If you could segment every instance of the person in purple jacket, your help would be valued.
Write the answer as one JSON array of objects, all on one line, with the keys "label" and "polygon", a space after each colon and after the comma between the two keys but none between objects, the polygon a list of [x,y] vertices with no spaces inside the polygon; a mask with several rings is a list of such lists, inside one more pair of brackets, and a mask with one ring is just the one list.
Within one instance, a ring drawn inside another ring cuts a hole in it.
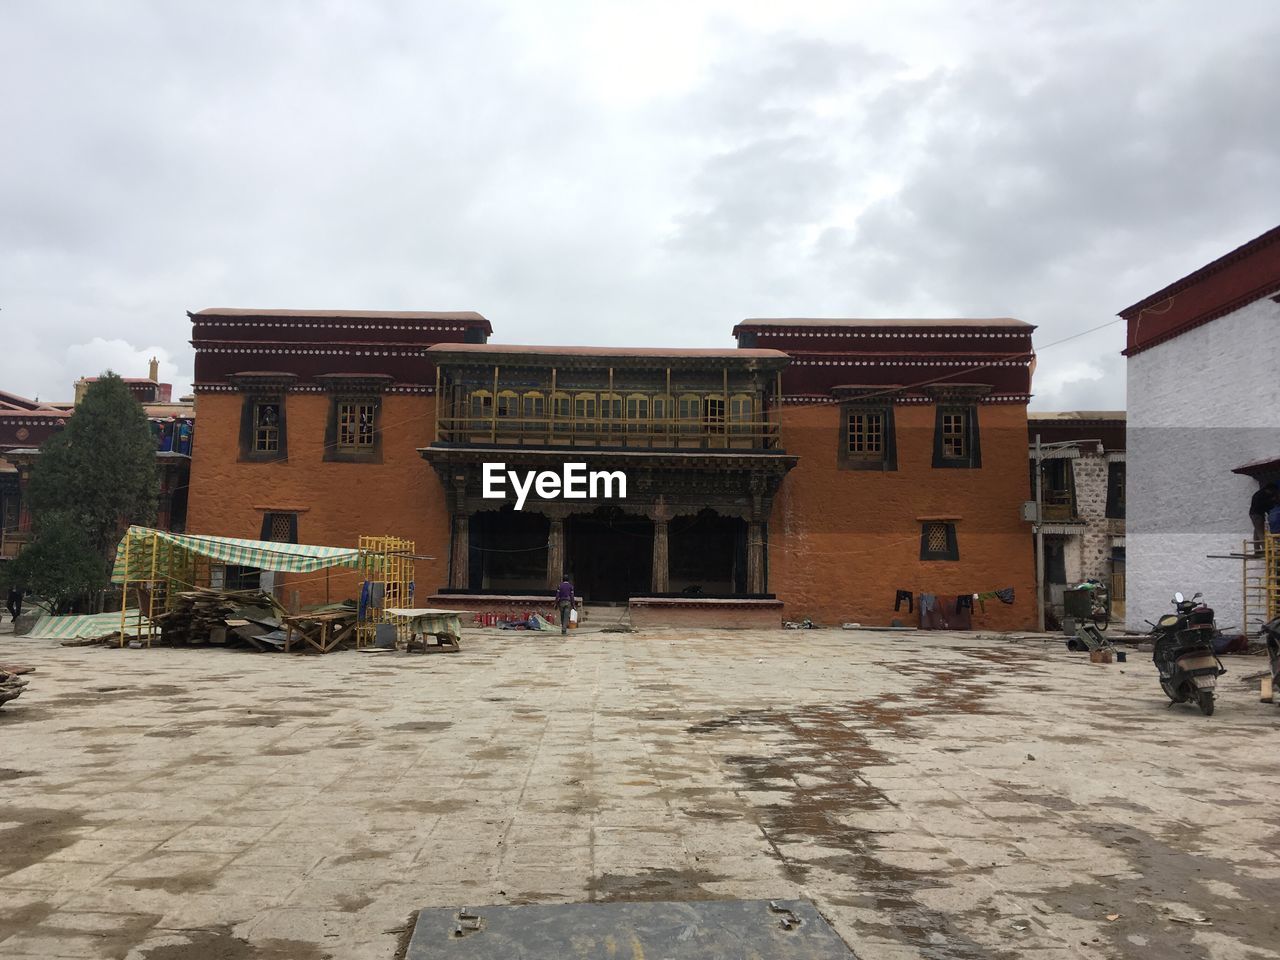
[{"label": "person in purple jacket", "polygon": [[567,634],[570,615],[574,602],[574,587],[566,575],[562,580],[557,590],[556,601],[559,612],[562,636]]}]

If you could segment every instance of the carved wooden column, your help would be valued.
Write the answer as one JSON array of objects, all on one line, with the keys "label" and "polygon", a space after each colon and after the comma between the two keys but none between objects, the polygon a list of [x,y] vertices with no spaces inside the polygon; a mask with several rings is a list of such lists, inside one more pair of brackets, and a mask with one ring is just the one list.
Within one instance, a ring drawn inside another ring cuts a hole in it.
[{"label": "carved wooden column", "polygon": [[565,572],[565,544],[564,521],[563,517],[552,515],[549,521],[549,530],[547,554],[546,585],[550,590],[558,587]]},{"label": "carved wooden column", "polygon": [[748,524],[747,563],[747,592],[753,594],[761,594],[766,592],[765,573],[764,522],[752,519]]},{"label": "carved wooden column", "polygon": [[451,504],[452,508],[452,528],[449,576],[449,587],[456,589],[467,589],[470,585],[470,560],[469,527],[470,517],[466,502],[466,477],[464,473],[453,477]]},{"label": "carved wooden column", "polygon": [[669,525],[670,513],[663,498],[659,497],[652,512],[654,532],[652,559],[651,592],[656,593],[665,593],[669,591]]},{"label": "carved wooden column", "polygon": [[753,594],[761,594],[766,592],[764,528],[766,520],[765,483],[762,477],[754,476],[750,480],[751,510],[748,520],[747,559],[747,592]]}]

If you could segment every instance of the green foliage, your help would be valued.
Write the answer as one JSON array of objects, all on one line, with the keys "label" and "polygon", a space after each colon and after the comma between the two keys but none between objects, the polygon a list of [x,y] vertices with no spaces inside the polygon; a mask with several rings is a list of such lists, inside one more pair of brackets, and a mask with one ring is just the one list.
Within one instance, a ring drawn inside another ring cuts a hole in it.
[{"label": "green foliage", "polygon": [[33,540],[15,559],[4,565],[5,586],[20,585],[28,592],[47,601],[54,613],[69,612],[77,599],[107,586],[110,570],[106,559],[92,548],[77,517],[70,512],[43,512],[38,522]]},{"label": "green foliage", "polygon": [[156,446],[145,413],[122,379],[109,371],[89,386],[63,431],[46,441],[33,468],[29,488],[30,501],[37,528],[37,539],[44,516],[54,514],[69,516],[80,525],[84,540],[99,557],[108,558],[129,523],[150,523],[155,515],[158,496],[158,474],[155,457]]},{"label": "green foliage", "polygon": [[88,387],[63,431],[46,440],[33,466],[28,492],[33,517],[34,539],[6,568],[4,579],[48,600],[58,613],[71,608],[76,600],[108,585],[113,550],[129,523],[149,524],[156,513],[159,482],[155,457],[156,446],[144,411],[121,378],[109,372]]}]

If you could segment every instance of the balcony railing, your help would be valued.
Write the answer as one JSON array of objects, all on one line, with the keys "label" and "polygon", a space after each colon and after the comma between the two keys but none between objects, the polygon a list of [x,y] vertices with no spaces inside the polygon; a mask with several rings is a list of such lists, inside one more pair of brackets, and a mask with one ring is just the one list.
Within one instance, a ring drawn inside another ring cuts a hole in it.
[{"label": "balcony railing", "polygon": [[1056,490],[1046,490],[1042,495],[1042,511],[1043,519],[1050,522],[1072,522],[1079,519],[1076,513],[1074,498],[1070,491]]},{"label": "balcony railing", "polygon": [[582,448],[710,450],[774,450],[780,448],[777,423],[759,420],[726,422],[676,418],[639,420],[599,418],[586,420],[539,417],[488,416],[484,417],[441,417],[438,423],[438,439],[443,442],[489,445]]}]

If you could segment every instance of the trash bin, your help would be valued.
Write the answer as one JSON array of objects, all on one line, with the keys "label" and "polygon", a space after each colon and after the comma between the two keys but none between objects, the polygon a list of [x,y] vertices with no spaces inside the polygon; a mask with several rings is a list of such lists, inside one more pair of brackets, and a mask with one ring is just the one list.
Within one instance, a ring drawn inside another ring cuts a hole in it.
[{"label": "trash bin", "polygon": [[1075,588],[1064,590],[1063,597],[1063,604],[1064,616],[1073,618],[1077,620],[1089,620],[1091,615],[1093,602],[1092,591],[1088,589]]}]

